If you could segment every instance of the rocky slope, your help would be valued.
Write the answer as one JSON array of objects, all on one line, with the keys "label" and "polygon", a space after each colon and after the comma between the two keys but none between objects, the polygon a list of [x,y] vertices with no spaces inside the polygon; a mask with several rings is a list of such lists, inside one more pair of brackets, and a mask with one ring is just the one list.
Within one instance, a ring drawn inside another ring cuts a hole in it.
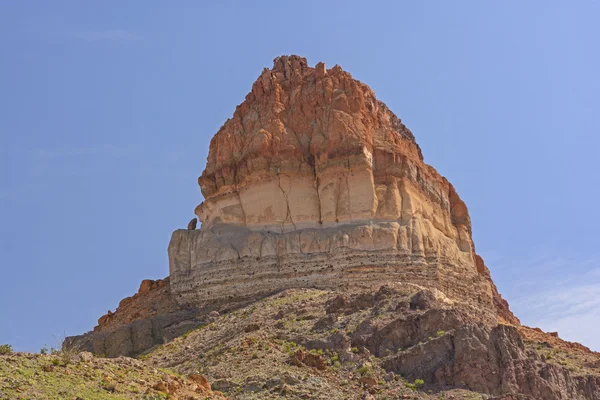
[{"label": "rocky slope", "polygon": [[213,387],[236,399],[306,398],[319,399],[455,399],[522,398],[546,400],[600,399],[600,355],[582,347],[577,351],[565,351],[560,348],[569,344],[553,336],[555,342],[533,341],[523,336],[518,327],[502,324],[490,328],[450,305],[429,289],[410,284],[397,283],[371,291],[361,290],[343,293],[311,289],[292,289],[256,302],[244,308],[218,316],[211,322],[149,353],[143,358],[153,366],[170,368],[184,374],[199,370],[213,383]]},{"label": "rocky slope", "polygon": [[43,399],[48,400],[92,400],[134,400],[184,399],[188,400],[227,399],[223,394],[213,391],[205,378],[198,374],[192,374],[188,377],[177,375],[170,371],[154,368],[138,360],[124,357],[113,359],[94,358],[91,353],[82,353],[68,357],[63,354],[46,355],[23,353],[0,355],[0,399],[15,400]]},{"label": "rocky slope", "polygon": [[600,399],[600,355],[580,345],[563,341],[555,334],[544,333],[537,329],[506,324],[489,327],[457,309],[435,290],[408,283],[395,283],[370,291],[356,289],[344,292],[310,289],[291,289],[236,309],[199,315],[202,324],[169,342],[153,348],[138,358],[151,367],[176,372],[182,376],[199,373],[208,378],[213,388],[233,399],[330,399],[542,399]]},{"label": "rocky slope", "polygon": [[197,310],[192,307],[177,304],[171,293],[169,278],[156,281],[144,280],[140,286],[139,291],[134,296],[123,299],[114,313],[110,311],[98,320],[98,324],[93,331],[77,337],[67,338],[66,345],[73,343],[81,349],[90,351],[96,354],[111,357],[124,356],[135,356],[159,344],[165,343],[204,323]]}]

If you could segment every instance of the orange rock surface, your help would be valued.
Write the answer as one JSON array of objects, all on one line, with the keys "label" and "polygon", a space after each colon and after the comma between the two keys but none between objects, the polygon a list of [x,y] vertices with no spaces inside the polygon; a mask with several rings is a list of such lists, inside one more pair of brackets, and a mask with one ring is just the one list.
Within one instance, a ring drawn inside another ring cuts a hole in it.
[{"label": "orange rock surface", "polygon": [[99,318],[98,324],[94,329],[94,331],[108,330],[157,315],[165,314],[177,310],[178,306],[170,294],[169,277],[161,280],[143,280],[137,293],[120,301],[119,305],[114,313],[109,310],[107,314]]}]

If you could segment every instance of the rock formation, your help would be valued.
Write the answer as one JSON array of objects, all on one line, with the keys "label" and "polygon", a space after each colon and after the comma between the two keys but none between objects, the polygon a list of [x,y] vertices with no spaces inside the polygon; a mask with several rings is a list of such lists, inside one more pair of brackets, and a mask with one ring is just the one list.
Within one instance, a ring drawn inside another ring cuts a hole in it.
[{"label": "rock formation", "polygon": [[337,66],[327,70],[323,62],[309,68],[306,59],[296,56],[283,56],[275,59],[273,69],[264,69],[245,100],[212,139],[206,167],[198,181],[205,199],[195,211],[203,226],[198,231],[178,230],[174,232],[169,247],[171,287],[179,302],[200,306],[250,300],[287,288],[302,287],[337,289],[374,286],[391,281],[409,282],[437,289],[450,302],[470,310],[482,320],[494,325],[498,312],[507,322],[516,320],[498,293],[481,258],[476,255],[471,235],[471,224],[467,208],[450,183],[433,168],[426,164],[413,135],[370,89]]},{"label": "rock formation", "polygon": [[168,278],[161,280],[143,280],[136,295],[122,299],[114,313],[110,311],[105,315],[99,318],[98,324],[93,331],[80,336],[67,338],[67,344],[73,343],[83,350],[91,351],[96,354],[111,357],[116,357],[122,355],[132,356],[140,354],[156,345],[166,343],[205,322],[198,317],[198,313],[194,308],[178,305],[172,296]]},{"label": "rock formation", "polygon": [[322,62],[311,68],[302,57],[285,56],[275,59],[273,68],[264,70],[234,114],[212,138],[206,168],[198,180],[205,199],[194,211],[203,225],[196,230],[196,219],[173,233],[168,249],[170,277],[160,281],[143,281],[137,294],[120,302],[118,309],[100,318],[93,332],[67,339],[67,344],[112,357],[144,354],[147,363],[189,375],[201,370],[218,389],[237,399],[266,398],[372,399],[376,398],[468,398],[568,400],[600,400],[600,355],[581,345],[520,324],[496,288],[482,258],[475,251],[467,208],[450,183],[425,162],[413,135],[385,105],[376,99],[373,91],[337,66],[328,70]]}]

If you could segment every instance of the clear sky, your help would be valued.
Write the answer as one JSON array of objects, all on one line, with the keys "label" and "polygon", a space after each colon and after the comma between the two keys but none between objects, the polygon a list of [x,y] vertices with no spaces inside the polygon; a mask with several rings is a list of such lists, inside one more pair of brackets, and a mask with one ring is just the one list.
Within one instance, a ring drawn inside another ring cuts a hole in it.
[{"label": "clear sky", "polygon": [[55,338],[89,331],[101,315],[135,292],[143,278],[164,278],[168,273],[167,246],[172,230],[185,227],[202,199],[196,180],[204,168],[209,140],[240,103],[259,74],[279,54],[300,54],[312,65],[322,60],[330,67],[336,63],[370,86],[414,133],[427,161],[450,179],[470,208],[477,251],[484,257],[499,288],[521,320],[600,350],[600,172],[600,50],[600,1],[362,1],[115,1],[93,2],[57,1],[3,1],[0,5],[0,343],[10,343],[18,350],[38,351],[44,344],[55,345]]}]

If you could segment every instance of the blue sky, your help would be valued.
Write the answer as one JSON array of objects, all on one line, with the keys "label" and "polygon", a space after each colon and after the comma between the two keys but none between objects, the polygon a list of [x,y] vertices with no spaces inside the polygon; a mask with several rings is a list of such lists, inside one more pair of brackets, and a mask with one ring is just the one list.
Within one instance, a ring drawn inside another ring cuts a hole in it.
[{"label": "blue sky", "polygon": [[0,184],[0,343],[11,343],[18,350],[38,351],[44,344],[55,345],[55,338],[90,331],[100,316],[136,291],[142,278],[162,278],[168,274],[167,245],[172,230],[186,226],[202,197],[195,181],[204,168],[209,140],[240,103],[261,71],[279,54],[300,54],[314,63],[338,64],[371,87],[414,133],[427,161],[450,179],[470,208],[477,249],[487,263],[498,286],[522,321],[600,350],[600,219],[599,132],[600,54],[598,50],[600,3],[596,1],[468,1],[402,1],[204,2],[122,2],[36,1],[0,3]]}]

